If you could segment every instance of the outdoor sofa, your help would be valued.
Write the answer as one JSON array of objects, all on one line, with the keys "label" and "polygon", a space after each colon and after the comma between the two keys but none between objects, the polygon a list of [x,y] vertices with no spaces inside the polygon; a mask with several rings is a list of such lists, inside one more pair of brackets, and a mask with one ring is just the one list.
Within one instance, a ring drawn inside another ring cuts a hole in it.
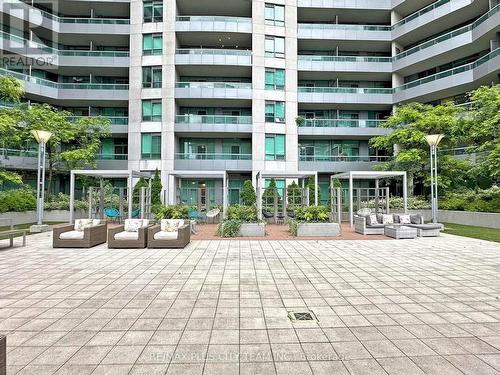
[{"label": "outdoor sofa", "polygon": [[145,248],[147,244],[148,227],[150,227],[150,221],[146,219],[126,219],[123,225],[108,229],[108,248]]},{"label": "outdoor sofa", "polygon": [[[417,229],[417,236],[422,237],[439,236],[442,229],[442,224],[425,224],[422,214],[392,214],[392,222],[384,222],[384,215],[380,214],[376,214],[376,223],[372,223],[369,217],[375,214],[371,214],[359,215],[354,215],[354,220],[355,232],[365,235],[384,235],[384,228],[388,225],[403,225]],[[401,216],[408,215],[410,223],[406,221],[402,222]]]},{"label": "outdoor sofa", "polygon": [[148,228],[147,238],[148,248],[183,248],[189,244],[191,229],[189,220],[177,219],[162,219],[159,224],[152,226]]},{"label": "outdoor sofa", "polygon": [[97,219],[77,219],[74,224],[67,224],[54,227],[53,232],[53,248],[89,248],[106,242],[107,228],[107,222],[102,223]]}]

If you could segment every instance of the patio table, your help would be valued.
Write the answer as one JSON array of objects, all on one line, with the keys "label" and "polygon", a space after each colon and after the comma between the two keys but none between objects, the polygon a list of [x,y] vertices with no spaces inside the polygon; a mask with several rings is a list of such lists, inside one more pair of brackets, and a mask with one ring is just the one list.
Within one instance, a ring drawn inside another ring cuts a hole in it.
[{"label": "patio table", "polygon": [[417,230],[418,229],[407,226],[401,225],[386,225],[384,228],[384,235],[395,239],[413,239],[417,237]]}]

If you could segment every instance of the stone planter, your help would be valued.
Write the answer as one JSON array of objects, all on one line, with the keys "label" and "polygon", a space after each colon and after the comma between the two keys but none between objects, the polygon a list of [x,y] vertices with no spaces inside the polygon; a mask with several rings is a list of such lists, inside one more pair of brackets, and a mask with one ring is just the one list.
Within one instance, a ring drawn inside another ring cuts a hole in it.
[{"label": "stone planter", "polygon": [[[14,226],[15,225],[32,223],[36,222],[36,211],[27,211],[23,212],[6,212],[0,214],[0,218],[11,219]],[[44,222],[67,222],[69,218],[69,210],[44,210]],[[88,213],[84,210],[75,210],[74,219],[86,218]]]},{"label": "stone planter", "polygon": [[340,236],[340,227],[338,223],[297,223],[297,237],[335,237]]},{"label": "stone planter", "polygon": [[240,229],[239,234],[237,234],[241,237],[264,237],[266,233],[265,231],[266,227],[266,223],[242,223]]}]

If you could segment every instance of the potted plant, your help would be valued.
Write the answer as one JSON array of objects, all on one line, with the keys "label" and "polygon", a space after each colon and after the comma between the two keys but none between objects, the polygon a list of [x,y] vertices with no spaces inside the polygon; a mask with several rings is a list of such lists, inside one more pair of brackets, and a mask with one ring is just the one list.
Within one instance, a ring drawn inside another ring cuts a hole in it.
[{"label": "potted plant", "polygon": [[305,118],[302,116],[297,116],[295,119],[297,126],[299,126],[299,127],[304,125],[305,123]]},{"label": "potted plant", "polygon": [[327,207],[323,206],[308,206],[306,207],[302,207],[295,209],[295,219],[288,221],[289,225],[289,229],[292,235],[300,237],[335,237],[340,235],[340,224],[330,222],[330,215]]},{"label": "potted plant", "polygon": [[265,236],[265,222],[258,221],[256,206],[233,205],[228,207],[227,212],[227,219],[220,223],[217,231],[219,236],[224,237],[261,237]]}]

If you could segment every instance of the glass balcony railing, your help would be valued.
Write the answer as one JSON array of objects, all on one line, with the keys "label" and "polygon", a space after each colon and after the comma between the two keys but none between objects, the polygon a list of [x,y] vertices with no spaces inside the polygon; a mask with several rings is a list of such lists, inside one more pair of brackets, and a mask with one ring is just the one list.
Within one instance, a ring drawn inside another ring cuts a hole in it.
[{"label": "glass balcony railing", "polygon": [[101,51],[79,50],[62,50],[56,49],[46,45],[33,41],[28,40],[20,37],[16,35],[0,31],[0,35],[2,39],[11,41],[22,44],[26,48],[30,48],[37,49],[43,52],[50,54],[61,56],[72,56],[95,57],[129,57],[129,51]]},{"label": "glass balcony railing", "polygon": [[338,24],[316,23],[299,23],[298,25],[299,29],[312,29],[335,30],[344,30],[351,31],[349,30],[358,31],[391,31],[391,26],[381,25],[367,25],[345,24]]},{"label": "glass balcony railing", "polygon": [[[383,162],[387,161],[390,157],[386,156],[362,156],[356,155],[358,156],[338,155],[299,155],[299,161],[320,162]],[[299,150],[300,153],[300,147]]]},{"label": "glass balcony railing", "polygon": [[251,83],[231,82],[177,82],[176,85],[177,88],[193,88],[222,89],[251,89],[252,85]]},{"label": "glass balcony railing", "polygon": [[194,48],[190,49],[184,48],[186,49],[176,49],[176,54],[185,55],[201,55],[224,56],[251,56],[252,52],[248,50],[228,49],[214,49]]},{"label": "glass balcony railing", "polygon": [[[124,116],[113,116],[99,115],[102,117],[110,120],[111,125],[128,125],[128,117]],[[94,117],[98,117],[96,116],[71,116],[69,117],[70,121],[74,121],[80,118]]]},{"label": "glass balcony railing", "polygon": [[363,88],[341,87],[298,87],[298,93],[337,93],[344,94],[348,93],[355,94],[392,94],[393,90],[390,88]]},{"label": "glass balcony railing", "polygon": [[103,153],[105,154],[100,154],[96,155],[96,160],[128,160],[128,154],[111,154]]},{"label": "glass balcony railing", "polygon": [[441,6],[450,2],[452,0],[439,0],[435,2],[410,15],[404,18],[392,26],[393,30],[394,29],[403,25],[429,12]]},{"label": "glass balcony railing", "polygon": [[491,60],[500,54],[500,47],[490,53],[480,58],[474,62],[457,67],[420,79],[413,81],[398,87],[394,88],[394,92],[399,92],[431,82],[447,77],[448,77],[468,71],[472,70],[481,65]]},{"label": "glass balcony railing", "polygon": [[0,148],[0,154],[3,158],[14,157],[38,157],[38,151],[34,150],[23,150],[4,148]]},{"label": "glass balcony railing", "polygon": [[461,35],[467,32],[471,31],[480,25],[489,18],[496,14],[500,9],[500,4],[493,8],[488,12],[479,18],[473,23],[439,36],[402,52],[394,57],[394,60],[398,60],[403,58],[407,56],[422,50],[433,46],[457,36]]},{"label": "glass balcony railing", "polygon": [[118,84],[96,83],[65,83],[55,82],[21,73],[16,72],[9,70],[0,68],[0,75],[5,76],[12,76],[22,81],[42,85],[48,87],[59,89],[72,89],[95,90],[128,90],[129,84]]},{"label": "glass balcony railing", "polygon": [[301,127],[332,127],[336,128],[341,127],[364,128],[377,128],[385,121],[381,120],[359,119],[306,119],[303,124],[299,125]]},{"label": "glass balcony railing", "polygon": [[237,116],[215,115],[194,115],[188,114],[186,115],[176,115],[175,123],[180,124],[231,124],[235,125],[240,124],[252,124],[252,116]]},{"label": "glass balcony railing", "polygon": [[252,154],[242,154],[220,153],[175,153],[175,159],[182,160],[252,160]]},{"label": "glass balcony railing", "polygon": [[298,61],[310,61],[333,62],[374,62],[391,63],[393,58],[389,57],[381,57],[359,56],[340,56],[318,55],[298,55]]},{"label": "glass balcony railing", "polygon": [[188,22],[228,22],[246,24],[251,24],[253,20],[249,17],[241,17],[219,16],[177,16],[175,21]]}]

